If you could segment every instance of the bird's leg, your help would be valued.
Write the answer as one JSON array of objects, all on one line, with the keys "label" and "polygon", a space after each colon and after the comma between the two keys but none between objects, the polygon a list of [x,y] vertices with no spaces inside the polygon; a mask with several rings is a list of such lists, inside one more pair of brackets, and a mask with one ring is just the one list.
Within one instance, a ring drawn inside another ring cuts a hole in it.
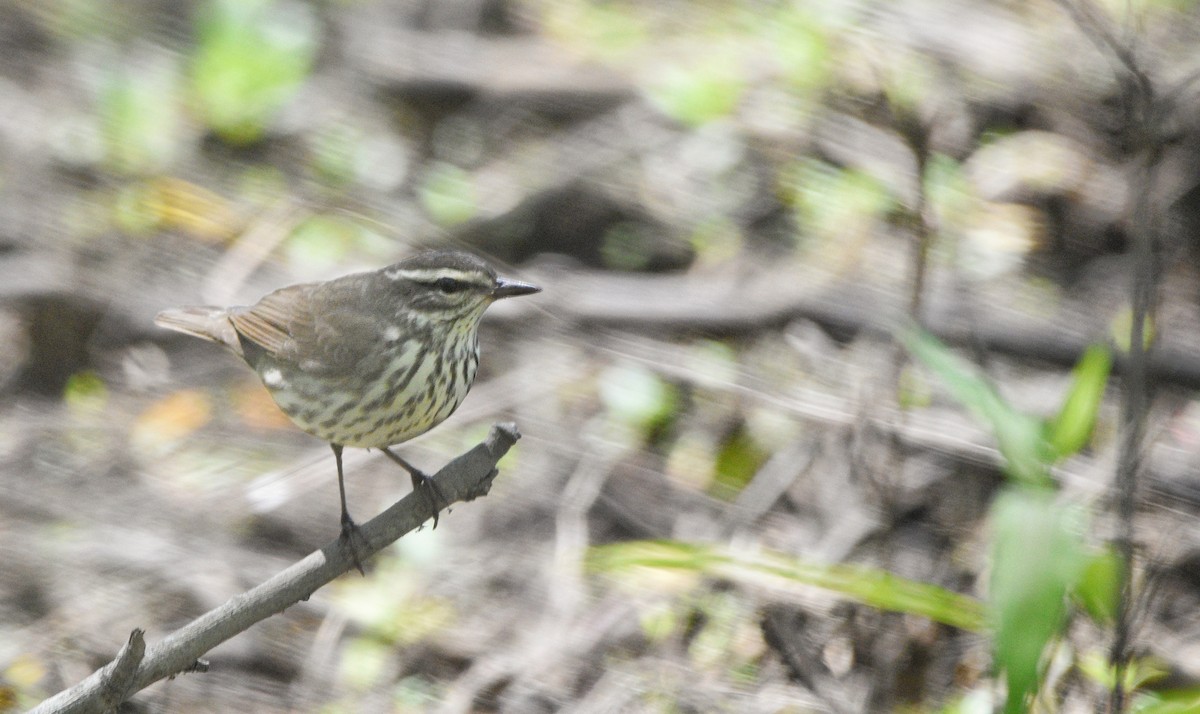
[{"label": "bird's leg", "polygon": [[340,539],[345,541],[350,553],[353,563],[360,573],[365,576],[365,572],[361,563],[353,537],[358,534],[358,527],[353,521],[348,511],[345,491],[342,459],[343,445],[332,443],[330,445],[334,453],[337,469],[341,511],[341,528]]},{"label": "bird's leg", "polygon": [[433,478],[414,466],[386,447],[381,447],[380,450],[391,460],[409,472],[415,492],[425,487],[426,498],[430,505],[433,522],[433,528],[437,528],[439,511],[443,505],[448,505],[446,499]]}]

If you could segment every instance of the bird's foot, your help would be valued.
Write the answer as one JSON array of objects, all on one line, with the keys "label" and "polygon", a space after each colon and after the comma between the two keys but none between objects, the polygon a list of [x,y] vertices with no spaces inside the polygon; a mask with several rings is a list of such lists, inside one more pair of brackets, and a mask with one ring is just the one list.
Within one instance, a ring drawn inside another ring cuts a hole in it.
[{"label": "bird's foot", "polygon": [[448,505],[448,501],[434,479],[430,476],[419,470],[410,471],[414,491],[420,491],[425,494],[425,498],[430,507],[433,523],[432,528],[437,529],[439,513],[442,508]]},{"label": "bird's foot", "polygon": [[362,564],[358,550],[356,538],[365,542],[358,525],[351,520],[348,514],[343,514],[341,521],[341,529],[339,540],[347,550],[356,569],[365,577],[365,571]]},{"label": "bird's foot", "polygon": [[425,494],[425,498],[429,506],[433,521],[433,528],[437,528],[439,512],[441,508],[449,506],[449,501],[444,495],[432,477],[425,473],[408,462],[387,447],[380,447],[381,452],[394,462],[406,470],[410,475],[414,492],[420,491]]}]

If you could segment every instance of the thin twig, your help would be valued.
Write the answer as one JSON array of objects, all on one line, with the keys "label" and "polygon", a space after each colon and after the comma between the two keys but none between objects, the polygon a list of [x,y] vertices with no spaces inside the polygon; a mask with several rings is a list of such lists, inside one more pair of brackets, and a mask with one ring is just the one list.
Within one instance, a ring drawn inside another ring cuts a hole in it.
[{"label": "thin twig", "polygon": [[1093,3],[1085,1],[1057,0],[1087,38],[1119,62],[1118,79],[1122,81],[1126,123],[1125,130],[1133,149],[1140,154],[1138,192],[1133,206],[1130,226],[1134,271],[1131,287],[1132,317],[1130,324],[1128,353],[1122,374],[1124,386],[1121,405],[1121,430],[1116,477],[1116,510],[1118,529],[1115,546],[1123,567],[1117,614],[1109,660],[1115,671],[1114,682],[1107,704],[1109,713],[1120,714],[1126,706],[1125,671],[1130,658],[1131,622],[1133,599],[1134,520],[1146,433],[1146,419],[1150,403],[1150,345],[1146,345],[1146,327],[1152,320],[1156,299],[1158,270],[1155,263],[1156,223],[1151,203],[1156,172],[1164,147],[1162,120],[1170,104],[1158,99],[1152,78],[1142,67],[1131,43],[1120,40]]},{"label": "thin twig", "polygon": [[1157,269],[1155,265],[1154,244],[1156,236],[1153,217],[1149,204],[1162,147],[1154,126],[1143,130],[1152,143],[1145,151],[1140,192],[1133,210],[1132,230],[1134,262],[1132,309],[1127,362],[1123,377],[1125,386],[1121,408],[1122,437],[1118,457],[1116,508],[1119,528],[1116,545],[1123,567],[1120,595],[1110,660],[1115,669],[1115,680],[1109,710],[1117,714],[1125,709],[1124,671],[1130,658],[1131,618],[1133,598],[1134,519],[1146,432],[1146,418],[1150,404],[1146,326],[1151,320],[1155,302]]},{"label": "thin twig", "polygon": [[1111,56],[1135,83],[1137,92],[1144,96],[1152,96],[1153,86],[1150,78],[1141,68],[1134,50],[1119,39],[1102,16],[1103,11],[1092,2],[1073,2],[1069,0],[1056,0],[1058,4],[1067,12],[1086,37],[1093,42],[1100,51]]},{"label": "thin twig", "polygon": [[[342,542],[337,539],[253,589],[237,595],[145,650],[143,658],[138,650],[145,645],[136,629],[116,660],[69,689],[41,703],[30,714],[53,714],[104,712],[158,680],[196,669],[199,658],[211,649],[262,620],[310,597],[316,590],[354,567],[354,561]],[[448,463],[435,477],[447,505],[486,495],[496,474],[495,465],[520,437],[514,424],[494,425],[486,441]],[[360,558],[367,558],[419,526],[429,517],[429,504],[422,494],[413,492],[359,528],[362,538],[356,544]]]}]

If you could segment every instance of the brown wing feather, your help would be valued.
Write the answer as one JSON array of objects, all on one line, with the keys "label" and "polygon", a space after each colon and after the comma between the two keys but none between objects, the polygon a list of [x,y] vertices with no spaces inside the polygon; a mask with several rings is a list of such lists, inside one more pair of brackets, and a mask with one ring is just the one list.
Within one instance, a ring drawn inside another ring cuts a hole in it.
[{"label": "brown wing feather", "polygon": [[250,308],[237,308],[230,310],[229,319],[240,334],[263,348],[273,356],[288,359],[295,348],[293,334],[304,332],[303,325],[313,321],[308,294],[311,290],[311,285],[296,285],[273,291]]},{"label": "brown wing feather", "polygon": [[263,347],[275,360],[288,363],[301,370],[312,374],[337,376],[353,370],[374,355],[379,356],[383,341],[379,321],[371,317],[371,292],[361,289],[362,276],[349,276],[329,283],[295,285],[270,293],[253,307],[230,310],[230,321],[243,337]]}]

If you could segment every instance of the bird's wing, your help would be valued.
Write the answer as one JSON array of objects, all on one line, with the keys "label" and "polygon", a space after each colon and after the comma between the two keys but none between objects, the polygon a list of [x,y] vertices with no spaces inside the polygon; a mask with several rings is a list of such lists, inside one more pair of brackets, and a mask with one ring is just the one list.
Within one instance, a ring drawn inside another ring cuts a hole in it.
[{"label": "bird's wing", "polygon": [[246,339],[258,345],[278,361],[289,363],[302,371],[316,375],[338,375],[353,369],[365,358],[378,351],[382,339],[376,323],[369,318],[364,305],[357,304],[358,291],[337,291],[332,294],[324,293],[322,284],[302,284],[281,289],[269,294],[252,307],[230,310],[230,319],[237,331]]},{"label": "bird's wing", "polygon": [[311,290],[311,285],[297,285],[277,290],[269,294],[252,307],[231,309],[229,319],[240,335],[261,347],[273,356],[280,356],[294,349],[293,330],[299,323],[311,320],[308,295]]}]

